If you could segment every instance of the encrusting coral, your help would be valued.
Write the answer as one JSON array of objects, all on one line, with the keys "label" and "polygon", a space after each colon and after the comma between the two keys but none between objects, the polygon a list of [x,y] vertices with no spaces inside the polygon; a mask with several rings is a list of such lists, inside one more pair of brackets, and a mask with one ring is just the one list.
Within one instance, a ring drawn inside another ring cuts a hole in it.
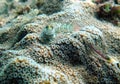
[{"label": "encrusting coral", "polygon": [[[0,84],[97,84],[95,83],[102,84],[119,84],[120,82],[120,35],[120,31],[119,27],[112,24],[108,22],[99,20],[96,16],[95,10],[98,6],[96,4],[89,1],[59,0],[37,0],[33,3],[30,2],[33,0],[6,0],[5,2],[8,6],[8,18],[5,18],[6,14],[4,14],[5,10],[1,12],[0,16],[1,20],[0,31]],[[20,10],[16,9],[19,6],[21,6]],[[24,7],[29,7],[27,8],[24,11]],[[49,1],[52,1],[49,5]],[[56,5],[58,8],[56,9]],[[5,6],[0,5],[3,7]],[[18,4],[18,6],[15,5]],[[109,12],[109,6],[108,9]]]},{"label": "encrusting coral", "polygon": [[46,83],[51,84],[59,83],[62,84],[68,84],[70,83],[66,80],[68,80],[66,75],[56,70],[49,69],[51,68],[49,67],[37,64],[35,61],[29,58],[27,58],[23,56],[19,56],[17,57],[12,59],[11,58],[9,62],[1,73],[0,75],[3,74],[4,74],[5,77],[1,77],[0,82],[2,84],[8,84],[12,83],[21,84],[34,84],[32,83],[39,84],[37,83],[42,84],[48,84]]}]

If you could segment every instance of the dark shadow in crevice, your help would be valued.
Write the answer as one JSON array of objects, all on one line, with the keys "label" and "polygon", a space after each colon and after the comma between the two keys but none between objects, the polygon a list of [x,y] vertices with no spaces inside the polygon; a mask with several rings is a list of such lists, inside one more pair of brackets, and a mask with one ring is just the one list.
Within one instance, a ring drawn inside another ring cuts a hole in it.
[{"label": "dark shadow in crevice", "polygon": [[28,34],[28,32],[26,31],[21,31],[19,34],[18,32],[17,41],[18,42]]}]

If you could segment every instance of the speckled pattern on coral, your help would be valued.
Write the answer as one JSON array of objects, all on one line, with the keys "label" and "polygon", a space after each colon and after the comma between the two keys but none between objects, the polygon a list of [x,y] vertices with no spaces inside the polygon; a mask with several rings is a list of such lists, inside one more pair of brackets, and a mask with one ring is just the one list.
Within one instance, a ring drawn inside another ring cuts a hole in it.
[{"label": "speckled pattern on coral", "polygon": [[[97,9],[97,5],[89,0],[0,0],[0,8],[2,8],[0,11],[0,84],[119,84],[120,82],[120,29],[118,26],[114,26],[113,24],[106,21],[100,20],[96,17],[95,10]],[[49,37],[49,42],[45,42],[45,39],[42,43],[40,39],[44,39],[47,37],[41,35],[45,27],[51,25],[52,25],[54,32],[55,37],[53,38]]]}]

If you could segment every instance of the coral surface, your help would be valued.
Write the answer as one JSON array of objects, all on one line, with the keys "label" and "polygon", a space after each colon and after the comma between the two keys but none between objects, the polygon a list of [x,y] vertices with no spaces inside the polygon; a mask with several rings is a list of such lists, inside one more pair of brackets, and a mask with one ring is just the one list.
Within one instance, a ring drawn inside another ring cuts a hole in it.
[{"label": "coral surface", "polygon": [[116,25],[116,26],[108,21],[100,20],[96,15],[96,10],[99,6],[97,4],[92,2],[92,0],[0,0],[0,6],[1,10],[0,11],[0,84],[120,84],[120,27]]}]

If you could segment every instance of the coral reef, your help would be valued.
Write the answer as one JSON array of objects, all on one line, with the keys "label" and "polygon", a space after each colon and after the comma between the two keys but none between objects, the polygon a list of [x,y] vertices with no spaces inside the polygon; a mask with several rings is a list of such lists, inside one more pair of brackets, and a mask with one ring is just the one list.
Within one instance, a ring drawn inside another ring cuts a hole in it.
[{"label": "coral reef", "polygon": [[97,14],[99,18],[102,18],[106,20],[111,22],[116,25],[119,26],[120,20],[120,6],[117,1],[111,1],[113,2],[108,2],[100,4],[99,8],[98,9]]},{"label": "coral reef", "polygon": [[[0,2],[2,10],[0,10],[0,84],[119,84],[120,82],[120,30],[119,26],[115,26],[108,21],[104,21],[96,18],[96,10],[99,6],[96,4],[101,4],[105,1],[105,3],[110,0],[98,0],[99,2],[94,3],[90,0],[80,0],[82,1],[76,0],[4,0]],[[109,6],[104,10],[109,12]],[[119,4],[116,1],[115,4]]]},{"label": "coral reef", "polygon": [[29,12],[31,8],[35,9],[39,9],[39,13],[44,13],[49,15],[60,11],[62,10],[63,2],[62,0],[3,0],[5,1],[1,2],[2,6],[1,4],[2,11],[1,9],[0,14],[2,13],[6,13],[11,12],[19,15],[29,13]]},{"label": "coral reef", "polygon": [[62,73],[56,70],[56,71],[51,69],[50,67],[45,66],[37,64],[35,61],[29,58],[23,56],[19,56],[15,58],[9,60],[9,62],[6,66],[1,74],[5,76],[1,78],[0,81],[1,84],[8,84],[12,83],[19,84],[34,84],[32,83],[37,84],[52,84],[56,83],[65,84],[69,84],[67,77],[66,78],[65,74]]}]

